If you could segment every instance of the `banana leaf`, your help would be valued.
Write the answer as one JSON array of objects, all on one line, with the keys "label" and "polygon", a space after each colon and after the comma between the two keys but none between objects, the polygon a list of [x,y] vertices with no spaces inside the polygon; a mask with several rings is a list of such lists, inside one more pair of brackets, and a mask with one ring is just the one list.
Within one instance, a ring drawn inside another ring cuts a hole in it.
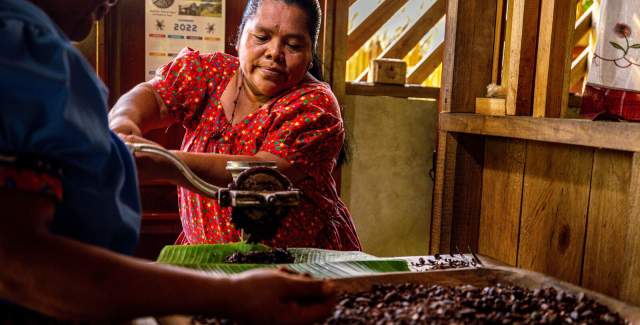
[{"label": "banana leaf", "polygon": [[275,268],[283,265],[292,270],[302,273],[307,273],[319,278],[338,278],[385,272],[396,272],[409,271],[407,262],[403,260],[379,258],[359,251],[338,251],[309,248],[291,248],[287,249],[295,256],[295,262],[291,264],[274,265],[270,264],[228,264],[224,263],[225,258],[235,252],[266,251],[271,248],[261,244],[250,244],[242,243],[206,245],[176,245],[164,247],[156,262],[191,268],[218,275],[226,275],[235,274],[257,268]]}]

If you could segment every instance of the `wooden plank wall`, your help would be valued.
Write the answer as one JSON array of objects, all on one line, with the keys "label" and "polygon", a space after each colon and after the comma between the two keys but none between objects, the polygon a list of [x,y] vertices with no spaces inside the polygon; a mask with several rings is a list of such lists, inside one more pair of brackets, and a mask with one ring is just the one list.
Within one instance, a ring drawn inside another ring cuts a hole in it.
[{"label": "wooden plank wall", "polygon": [[[541,272],[640,305],[640,156],[639,149],[631,147],[638,132],[634,125],[616,124],[616,131],[597,135],[591,131],[612,126],[588,122],[567,123],[563,120],[537,118],[565,116],[570,63],[567,59],[573,44],[576,1],[514,0],[509,12],[517,30],[507,31],[506,41],[514,43],[505,53],[503,63],[516,58],[517,63],[505,64],[509,73],[504,77],[519,80],[509,84],[511,95],[506,99],[509,115],[533,115],[532,120],[544,120],[545,131],[525,117],[477,118],[477,114],[456,114],[444,119],[448,113],[474,113],[476,97],[484,97],[486,86],[498,76],[492,65],[496,43],[496,15],[504,1],[478,1],[448,0],[440,108],[446,126],[440,125],[432,220],[430,253],[446,253],[470,248],[511,265]],[[617,151],[598,149],[603,147],[617,149]],[[494,123],[509,118],[508,123]],[[540,16],[526,14],[539,11]]]},{"label": "wooden plank wall", "polygon": [[483,178],[479,239],[479,252],[514,266],[517,264],[517,251],[520,226],[519,219],[521,210],[522,194],[526,153],[526,142],[521,140],[500,138],[486,138]]},{"label": "wooden plank wall", "polygon": [[569,282],[579,283],[587,213],[593,151],[585,148],[572,146],[567,147],[559,144],[533,142],[527,144],[527,155],[523,187],[520,237],[517,266],[553,275]]},{"label": "wooden plank wall", "polygon": [[[544,273],[640,305],[640,298],[637,294],[640,269],[638,258],[640,254],[638,219],[637,196],[640,177],[632,177],[633,171],[640,172],[640,160],[635,168],[633,162],[634,153],[561,144],[503,138],[486,137],[482,177],[482,197],[479,226],[478,249],[480,254],[492,257],[511,265]],[[451,246],[460,244],[452,239]]]},{"label": "wooden plank wall", "polygon": [[[443,132],[438,134],[437,184],[433,196],[432,234],[430,248],[431,253],[442,251],[449,252],[457,248],[451,245],[454,240],[460,249],[477,248],[478,225],[480,209],[482,180],[482,166],[484,151],[484,139],[460,134],[450,134]],[[439,105],[439,111],[460,112],[473,112],[476,97],[482,97],[486,92],[486,85],[491,82],[493,55],[493,42],[495,35],[495,18],[498,8],[496,1],[457,1],[451,0],[447,3],[446,26],[447,41],[444,52],[443,77]],[[456,220],[456,224],[452,226],[452,220]]]}]

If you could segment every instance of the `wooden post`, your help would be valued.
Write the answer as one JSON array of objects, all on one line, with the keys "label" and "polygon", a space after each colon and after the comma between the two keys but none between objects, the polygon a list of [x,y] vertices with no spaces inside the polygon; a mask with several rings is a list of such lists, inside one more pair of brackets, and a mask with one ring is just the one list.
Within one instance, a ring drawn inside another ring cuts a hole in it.
[{"label": "wooden post", "polygon": [[431,231],[430,242],[430,254],[450,251],[452,229],[454,184],[456,161],[457,141],[452,133],[441,131],[438,135],[436,166],[436,177],[434,189],[432,211]]},{"label": "wooden post", "polygon": [[504,0],[498,0],[497,3],[496,18],[494,40],[493,60],[492,71],[492,83],[497,84],[501,81],[498,78],[500,71],[500,67],[502,59],[504,46],[503,41],[503,28],[505,8],[508,7],[505,5],[506,1]]},{"label": "wooden post", "polygon": [[505,82],[503,83],[506,87],[507,92],[506,105],[506,115],[517,115],[530,116],[533,108],[533,96],[535,77],[536,51],[538,35],[537,32],[539,18],[538,14],[540,6],[540,0],[514,0],[513,7],[510,38],[509,57]]},{"label": "wooden post", "polygon": [[336,0],[325,0],[323,3],[323,23],[319,37],[317,53],[320,57],[323,65],[323,74],[325,81],[331,84],[332,82],[333,51],[332,50],[333,46],[334,28],[335,6]]},{"label": "wooden post", "polygon": [[[432,229],[431,252],[450,252],[457,246],[464,250],[469,246],[476,250],[479,224],[482,180],[482,164],[484,152],[484,139],[462,135],[453,136],[446,133],[440,133],[434,194]],[[443,79],[439,107],[443,112],[474,112],[476,97],[483,97],[486,92],[486,86],[491,82],[496,19],[498,0],[484,1],[449,0],[447,8],[444,58],[443,63]]]},{"label": "wooden post", "polygon": [[447,9],[445,43],[443,66],[443,82],[442,80],[440,110],[447,112],[475,112],[475,97],[484,97],[486,93],[486,87],[492,80],[493,57],[496,17],[498,4],[497,0],[483,1],[449,0]]},{"label": "wooden post", "polygon": [[347,44],[348,20],[349,2],[339,0],[334,2],[335,13],[334,17],[333,42],[333,60],[331,80],[332,89],[339,102],[343,103],[346,90],[346,78]]},{"label": "wooden post", "polygon": [[576,1],[570,0],[541,0],[540,25],[538,43],[533,113],[533,117],[562,117],[566,116],[568,105],[568,96],[571,62],[571,53],[573,45],[573,34],[575,26],[576,10]]}]

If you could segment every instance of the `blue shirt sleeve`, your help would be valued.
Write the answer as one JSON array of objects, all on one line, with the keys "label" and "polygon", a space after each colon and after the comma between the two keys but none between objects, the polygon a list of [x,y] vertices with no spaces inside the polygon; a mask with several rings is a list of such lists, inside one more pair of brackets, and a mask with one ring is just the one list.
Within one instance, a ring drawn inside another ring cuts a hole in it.
[{"label": "blue shirt sleeve", "polygon": [[[56,214],[51,229],[55,233],[124,253],[131,253],[137,242],[140,220],[140,205],[133,159],[122,142],[108,129],[106,89],[81,55],[43,12],[27,2],[19,0],[9,0],[8,8],[0,6],[0,92],[0,153],[34,155],[58,164],[62,171],[63,198],[56,208]],[[12,2],[21,4],[11,8]]]}]

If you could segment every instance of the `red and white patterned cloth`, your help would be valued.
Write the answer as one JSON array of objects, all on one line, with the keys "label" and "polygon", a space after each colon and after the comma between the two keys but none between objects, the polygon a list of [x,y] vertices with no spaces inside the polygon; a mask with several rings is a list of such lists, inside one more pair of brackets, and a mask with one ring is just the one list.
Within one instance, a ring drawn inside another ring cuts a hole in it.
[{"label": "red and white patterned cloth", "polygon": [[589,72],[587,83],[583,96],[581,114],[591,118],[602,119],[616,118],[633,121],[640,121],[640,19],[640,0],[601,0],[600,5],[600,13],[597,21],[597,42]]},{"label": "red and white patterned cloth", "polygon": [[[203,54],[185,47],[173,61],[158,70],[155,78],[150,81],[166,105],[170,113],[186,130],[181,149],[188,152],[253,155],[262,150],[281,157],[309,176],[293,185],[303,191],[303,199],[300,205],[289,212],[274,240],[265,244],[282,247],[313,247],[340,250],[360,250],[361,248],[350,214],[337,194],[335,182],[331,175],[344,139],[344,127],[337,101],[328,86],[324,83],[305,81],[287,93],[273,99],[235,125],[229,124],[219,98],[238,69],[239,63],[237,58],[223,53]],[[183,228],[182,243],[198,244],[207,243],[225,243],[238,241],[241,235],[230,222],[230,210],[220,208],[216,201],[194,193],[184,188],[179,188],[180,210]]]}]

